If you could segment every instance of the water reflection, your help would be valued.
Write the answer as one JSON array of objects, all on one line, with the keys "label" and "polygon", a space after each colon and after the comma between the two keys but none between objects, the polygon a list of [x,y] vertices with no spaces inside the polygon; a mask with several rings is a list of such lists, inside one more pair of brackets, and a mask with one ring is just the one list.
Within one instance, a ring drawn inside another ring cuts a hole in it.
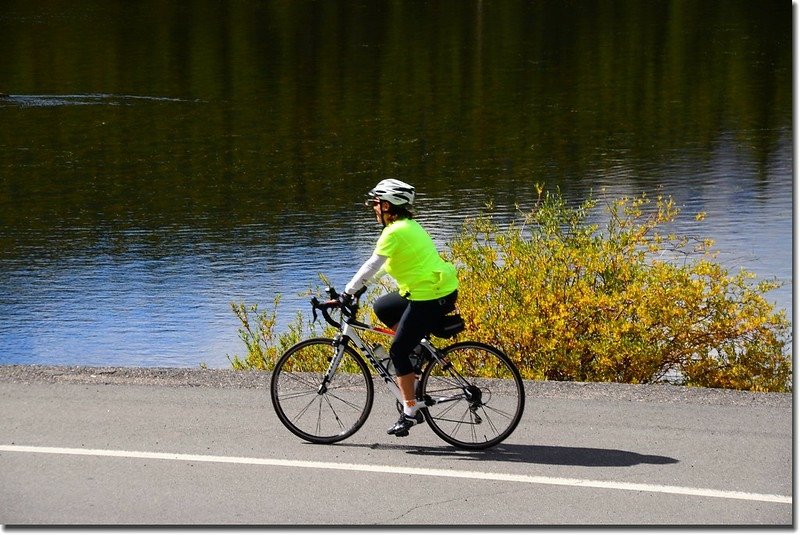
[{"label": "water reflection", "polygon": [[144,100],[170,102],[184,102],[185,100],[176,98],[134,95],[89,94],[81,95],[15,95],[1,94],[0,99],[0,107],[9,107],[13,106],[22,107],[78,106],[85,105],[107,105],[111,106],[128,105],[133,105],[139,100]]},{"label": "water reflection", "polygon": [[[298,297],[323,271],[341,285],[370,251],[377,231],[358,201],[383,176],[395,176],[419,186],[421,218],[442,245],[465,219],[493,200],[502,219],[533,202],[535,181],[558,187],[575,203],[586,197],[661,192],[674,196],[687,214],[676,227],[716,238],[726,262],[787,283],[773,298],[791,314],[791,18],[784,3],[674,1],[584,2],[579,11],[562,2],[388,3],[326,2],[100,2],[88,0],[65,6],[59,2],[7,2],[0,16],[0,81],[0,231],[0,362],[226,366],[225,353],[241,352],[230,300],[269,304],[277,291],[285,296],[280,310],[286,320],[306,302]],[[709,213],[699,229],[692,219],[698,210]]]}]

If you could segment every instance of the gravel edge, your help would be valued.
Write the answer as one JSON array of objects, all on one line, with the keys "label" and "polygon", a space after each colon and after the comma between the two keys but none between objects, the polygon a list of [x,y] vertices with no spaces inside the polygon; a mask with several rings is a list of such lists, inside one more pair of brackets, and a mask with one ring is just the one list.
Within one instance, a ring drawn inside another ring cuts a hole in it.
[{"label": "gravel edge", "polygon": [[[269,389],[270,373],[262,371],[223,369],[66,366],[23,365],[0,365],[0,383],[25,384],[76,384],[184,387]],[[612,383],[586,383],[570,382],[526,381],[526,397],[531,398],[548,398],[694,404],[732,406],[759,406],[792,409],[793,393],[770,393],[746,392],[724,389],[694,388],[669,385],[635,385]]]}]

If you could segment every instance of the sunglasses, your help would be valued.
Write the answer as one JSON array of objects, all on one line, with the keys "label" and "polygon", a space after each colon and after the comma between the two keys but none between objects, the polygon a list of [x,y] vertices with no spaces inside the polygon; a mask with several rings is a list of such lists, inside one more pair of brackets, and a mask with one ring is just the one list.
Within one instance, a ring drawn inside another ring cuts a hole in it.
[{"label": "sunglasses", "polygon": [[365,206],[372,207],[380,203],[381,201],[378,199],[367,199],[364,204]]}]

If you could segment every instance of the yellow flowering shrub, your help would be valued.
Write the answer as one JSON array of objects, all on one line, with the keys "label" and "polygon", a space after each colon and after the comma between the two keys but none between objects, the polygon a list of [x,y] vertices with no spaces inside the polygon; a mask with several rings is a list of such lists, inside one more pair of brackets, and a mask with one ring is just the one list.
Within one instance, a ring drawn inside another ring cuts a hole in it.
[{"label": "yellow flowering shrub", "polygon": [[291,346],[309,336],[315,329],[313,325],[305,320],[302,314],[298,312],[294,322],[290,323],[288,332],[280,333],[276,331],[277,309],[281,298],[279,294],[274,300],[272,309],[268,311],[260,310],[257,304],[247,306],[243,303],[231,303],[231,307],[241,324],[239,330],[239,338],[244,342],[247,352],[244,358],[235,355],[227,358],[235,369],[271,369],[279,357]]},{"label": "yellow flowering shrub", "polygon": [[783,311],[776,313],[762,295],[779,285],[774,280],[753,284],[753,275],[745,271],[732,275],[714,260],[713,241],[661,234],[659,228],[675,219],[679,212],[671,199],[623,198],[607,204],[602,225],[587,222],[598,202],[591,199],[572,209],[558,193],[544,193],[540,187],[537,205],[521,219],[502,228],[488,214],[469,221],[450,244],[449,259],[459,267],[459,308],[469,327],[460,338],[476,339],[503,348],[518,364],[525,378],[542,380],[607,381],[631,383],[671,382],[684,385],[784,392],[791,387],[791,359],[785,352],[790,327]]}]

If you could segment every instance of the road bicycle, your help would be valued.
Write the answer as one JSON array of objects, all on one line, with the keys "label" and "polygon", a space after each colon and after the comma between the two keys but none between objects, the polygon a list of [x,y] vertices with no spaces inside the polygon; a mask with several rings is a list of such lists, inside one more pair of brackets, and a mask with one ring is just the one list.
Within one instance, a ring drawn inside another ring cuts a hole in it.
[{"label": "road bicycle", "polygon": [[[351,304],[343,304],[334,288],[326,288],[330,300],[322,302],[314,296],[311,301],[314,321],[319,310],[327,323],[339,330],[333,338],[312,338],[298,343],[287,350],[277,361],[271,377],[271,396],[274,409],[283,425],[296,436],[313,443],[332,444],[350,437],[363,426],[372,408],[374,396],[373,377],[367,362],[395,397],[398,411],[402,411],[402,395],[392,376],[391,361],[383,345],[367,343],[361,335],[367,331],[390,338],[395,334],[392,330],[367,324],[356,319],[359,306],[358,299],[365,289],[358,292]],[[501,350],[479,342],[461,341],[440,349],[433,345],[429,335],[422,339],[412,358],[417,375],[416,396],[424,419],[435,434],[446,442],[460,449],[477,450],[493,447],[509,437],[520,421],[524,410],[525,397],[523,383],[517,367]],[[431,327],[431,335],[439,337],[452,337],[464,330],[464,323],[459,314],[445,316],[443,323]],[[330,314],[338,309],[341,321],[336,321]]]}]

